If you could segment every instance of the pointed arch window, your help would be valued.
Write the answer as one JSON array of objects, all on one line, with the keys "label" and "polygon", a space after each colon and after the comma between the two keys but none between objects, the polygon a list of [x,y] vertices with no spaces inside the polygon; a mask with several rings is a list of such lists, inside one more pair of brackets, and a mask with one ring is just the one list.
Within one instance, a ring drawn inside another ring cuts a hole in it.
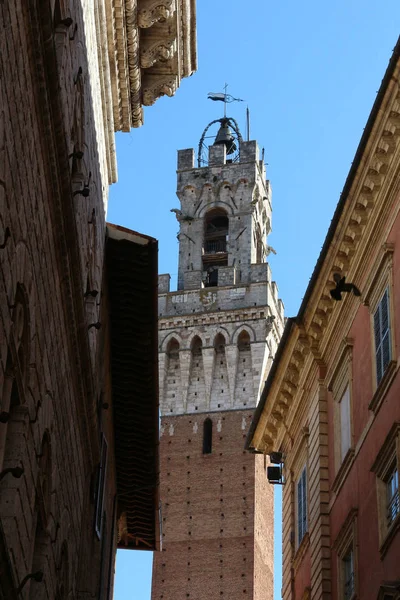
[{"label": "pointed arch window", "polygon": [[171,358],[177,359],[179,354],[179,349],[180,347],[178,341],[174,338],[172,338],[169,342],[167,348],[167,353],[170,359]]},{"label": "pointed arch window", "polygon": [[201,339],[197,336],[195,336],[193,340],[191,345],[191,349],[193,357],[200,357],[202,352],[202,343]]},{"label": "pointed arch window", "polygon": [[225,340],[224,336],[220,333],[218,333],[215,339],[214,343],[214,347],[217,353],[223,353],[225,350]]},{"label": "pointed arch window", "polygon": [[18,284],[15,296],[12,317],[12,325],[9,346],[6,361],[6,366],[3,387],[0,391],[0,412],[2,416],[2,425],[0,429],[0,471],[7,460],[15,462],[20,453],[15,441],[16,417],[19,407],[24,404],[24,394],[26,382],[29,351],[29,322],[28,305],[23,287]]},{"label": "pointed arch window", "polygon": [[250,338],[249,333],[245,330],[243,330],[240,334],[238,338],[238,347],[240,351],[250,350]]},{"label": "pointed arch window", "polygon": [[212,421],[209,417],[204,421],[203,428],[203,454],[211,454],[212,452],[212,425],[213,427]]}]

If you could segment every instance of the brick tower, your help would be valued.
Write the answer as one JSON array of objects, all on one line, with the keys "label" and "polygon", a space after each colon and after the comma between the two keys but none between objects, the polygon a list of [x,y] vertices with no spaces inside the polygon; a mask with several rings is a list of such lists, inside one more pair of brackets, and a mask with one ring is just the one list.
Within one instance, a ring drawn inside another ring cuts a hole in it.
[{"label": "brick tower", "polygon": [[179,258],[178,291],[169,291],[170,275],[161,275],[159,279],[159,344],[161,428],[160,448],[163,551],[154,555],[152,600],[273,600],[273,497],[271,488],[266,481],[264,456],[251,455],[243,450],[246,434],[283,328],[283,308],[266,259],[270,250],[266,243],[271,221],[271,190],[256,141],[243,141],[235,121],[223,118],[214,144],[203,152],[206,129],[201,140],[197,166],[193,149],[178,151],[178,197],[182,208],[173,210],[179,222]]}]

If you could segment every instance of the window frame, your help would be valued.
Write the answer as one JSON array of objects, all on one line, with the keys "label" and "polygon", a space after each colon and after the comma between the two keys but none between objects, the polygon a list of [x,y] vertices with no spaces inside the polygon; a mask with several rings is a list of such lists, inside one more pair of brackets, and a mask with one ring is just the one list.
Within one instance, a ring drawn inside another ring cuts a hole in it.
[{"label": "window frame", "polygon": [[[342,586],[341,592],[343,596],[343,600],[350,600],[354,597],[355,593],[355,566],[354,553],[353,540],[348,549],[345,553],[341,558],[341,571],[342,569],[341,582]],[[346,589],[350,581],[351,583],[350,595]],[[349,574],[347,572],[347,564],[351,564],[351,570]],[[350,556],[350,560],[345,560]]]},{"label": "window frame", "polygon": [[[386,484],[386,519],[387,527],[389,528],[395,520],[400,513],[399,498],[399,472],[398,465],[396,460],[394,460],[391,467],[388,471],[388,474],[385,482]],[[395,479],[396,484],[393,488],[394,492],[391,490],[392,486],[390,485]],[[393,506],[395,506],[395,510],[393,512]]]},{"label": "window frame", "polygon": [[[392,359],[393,359],[393,342],[392,344],[393,335],[391,329],[392,314],[391,301],[391,295],[389,285],[387,285],[382,293],[372,314],[372,323],[374,347],[374,363],[376,387],[378,387],[385,375]],[[388,352],[387,363],[384,362],[384,346],[387,339],[389,345]],[[387,321],[385,330],[383,331],[382,324],[384,320],[383,307],[385,303],[387,311],[386,319]],[[377,324],[379,329],[378,336],[377,335]],[[379,343],[377,338],[379,335]],[[386,303],[384,301],[386,296]]]},{"label": "window frame", "polygon": [[[351,466],[354,459],[354,429],[353,406],[353,339],[345,337],[342,342],[338,357],[336,359],[330,378],[328,375],[328,390],[331,392],[333,400],[333,413],[334,429],[335,435],[333,436],[334,450],[335,479],[332,488],[336,491],[341,487]],[[349,438],[349,446],[344,454],[342,450],[342,403],[347,391],[348,390]],[[341,435],[336,435],[338,431]]]},{"label": "window frame", "polygon": [[[296,525],[296,548],[299,548],[305,537],[308,532],[309,519],[308,516],[308,479],[307,466],[305,463],[300,471],[299,475],[296,480],[295,489],[295,509],[296,519],[295,521]],[[299,488],[300,486],[301,498],[301,515],[299,509],[300,503]]]},{"label": "window frame", "polygon": [[378,521],[380,552],[382,557],[385,555],[396,533],[400,528],[400,492],[398,484],[397,486],[397,498],[398,508],[394,517],[388,523],[388,497],[387,486],[390,475],[396,468],[397,474],[397,484],[400,467],[400,422],[395,422],[391,428],[381,448],[371,469],[376,474],[376,486],[378,513]]},{"label": "window frame", "polygon": [[[337,576],[338,592],[337,596],[339,600],[351,600],[357,597],[358,587],[358,568],[357,519],[358,511],[356,508],[352,508],[345,519],[337,537],[333,545],[337,555]],[[351,552],[352,558],[353,585],[350,596],[345,594],[346,586],[345,559]]]},{"label": "window frame", "polygon": [[[364,295],[364,304],[369,308],[370,314],[371,338],[371,355],[373,378],[373,390],[374,394],[369,407],[375,414],[379,409],[384,397],[384,395],[394,376],[394,371],[396,352],[395,323],[395,315],[393,301],[394,296],[393,279],[393,262],[394,244],[387,242],[383,244],[381,249],[370,272],[371,274],[365,286]],[[384,372],[380,378],[378,378],[376,357],[377,352],[376,345],[374,318],[377,310],[387,290],[388,294],[388,329],[390,337],[390,343],[389,360]]]}]

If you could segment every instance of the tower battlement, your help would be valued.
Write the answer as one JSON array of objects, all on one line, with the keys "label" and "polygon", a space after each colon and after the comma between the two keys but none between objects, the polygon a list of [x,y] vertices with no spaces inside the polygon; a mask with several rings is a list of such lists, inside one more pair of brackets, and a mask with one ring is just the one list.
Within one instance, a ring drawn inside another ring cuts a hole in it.
[{"label": "tower battlement", "polygon": [[179,247],[178,289],[196,289],[204,287],[249,284],[260,278],[260,270],[267,277],[266,267],[256,266],[264,264],[268,255],[267,236],[271,230],[272,194],[270,183],[265,178],[265,164],[260,160],[257,141],[241,141],[240,152],[235,162],[226,158],[226,148],[224,144],[210,146],[207,166],[195,167],[195,154],[193,149],[178,151],[177,194],[180,201],[180,209],[172,209],[175,213],[180,226],[178,237]]}]

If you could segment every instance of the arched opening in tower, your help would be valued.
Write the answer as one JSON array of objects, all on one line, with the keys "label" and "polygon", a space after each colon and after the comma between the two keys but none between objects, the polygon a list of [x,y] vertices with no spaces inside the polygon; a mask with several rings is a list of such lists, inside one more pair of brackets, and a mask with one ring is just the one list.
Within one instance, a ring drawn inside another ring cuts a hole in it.
[{"label": "arched opening in tower", "polygon": [[169,342],[167,348],[166,385],[165,404],[163,408],[165,412],[175,412],[177,409],[177,405],[182,403],[181,394],[177,393],[179,391],[181,378],[179,353],[180,347],[178,341],[173,337]]},{"label": "arched opening in tower", "polygon": [[235,408],[244,407],[253,403],[253,398],[252,362],[249,333],[244,329],[240,334],[237,341],[238,347],[238,362],[236,374],[236,381],[234,399],[235,397]]},{"label": "arched opening in tower", "polygon": [[187,411],[204,411],[206,408],[206,395],[202,347],[202,340],[196,335],[191,342],[191,355],[189,375],[189,381],[187,399]]},{"label": "arched opening in tower", "polygon": [[225,210],[221,208],[214,208],[207,213],[204,220],[203,268],[206,274],[205,281],[205,287],[212,287],[218,285],[218,268],[222,266],[228,266],[227,242],[229,233],[229,219]]},{"label": "arched opening in tower", "polygon": [[218,333],[214,341],[214,364],[210,407],[212,410],[225,409],[229,407],[231,402],[229,384],[225,347],[226,343],[224,336],[220,333]]},{"label": "arched opening in tower", "polygon": [[263,245],[261,232],[260,225],[257,223],[255,234],[256,257],[256,264],[264,262],[264,247]]},{"label": "arched opening in tower", "polygon": [[211,454],[212,452],[212,421],[210,418],[206,418],[204,422],[203,429],[203,454]]}]

